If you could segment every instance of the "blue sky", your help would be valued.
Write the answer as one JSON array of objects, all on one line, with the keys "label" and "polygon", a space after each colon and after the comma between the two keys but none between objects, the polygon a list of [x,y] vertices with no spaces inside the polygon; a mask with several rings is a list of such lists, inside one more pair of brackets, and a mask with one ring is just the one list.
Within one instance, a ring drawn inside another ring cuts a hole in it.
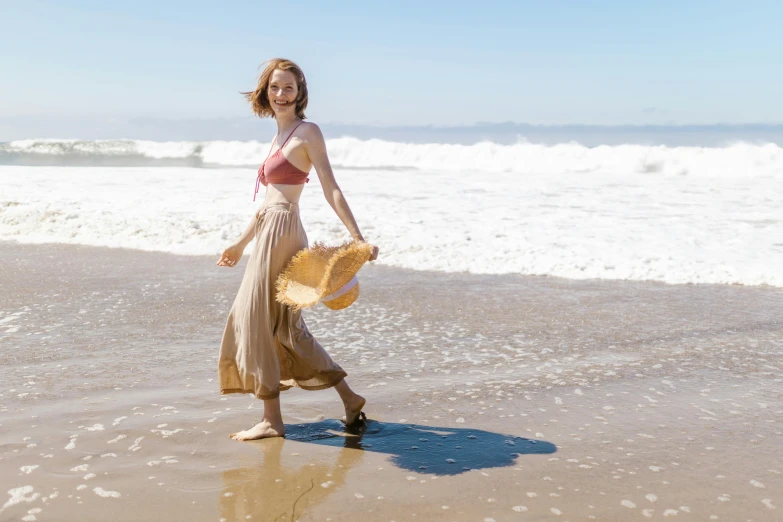
[{"label": "blue sky", "polygon": [[303,66],[311,90],[309,116],[313,121],[384,125],[450,125],[510,121],[538,124],[602,124],[782,123],[783,109],[778,93],[783,92],[783,39],[778,34],[783,2],[661,1],[464,2],[460,1],[329,2],[195,1],[31,1],[1,2],[0,37],[0,121],[26,128],[71,125],[78,136],[81,125],[140,117],[172,119],[228,119],[249,117],[249,109],[237,91],[254,88],[260,63],[273,56],[287,56]]}]

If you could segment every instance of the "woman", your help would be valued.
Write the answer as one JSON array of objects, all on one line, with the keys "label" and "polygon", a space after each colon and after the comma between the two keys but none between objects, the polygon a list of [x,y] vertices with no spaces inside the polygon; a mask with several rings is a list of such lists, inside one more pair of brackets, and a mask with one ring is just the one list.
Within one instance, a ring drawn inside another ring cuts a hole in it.
[{"label": "woman", "polygon": [[[252,238],[256,242],[236,298],[229,314],[221,345],[219,361],[219,377],[221,393],[252,393],[264,402],[264,419],[251,428],[231,435],[235,441],[285,436],[285,429],[280,408],[279,392],[294,386],[313,391],[334,386],[344,404],[346,424],[350,426],[359,420],[365,399],[352,391],[344,379],[346,375],[308,331],[300,312],[275,301],[275,282],[288,261],[300,250],[307,247],[307,238],[300,221],[298,203],[310,169],[315,166],[326,199],[345,225],[355,241],[364,241],[348,205],[335,180],[327,155],[324,138],[318,126],[304,121],[308,95],[304,74],[296,64],[286,59],[272,59],[262,73],[255,91],[244,93],[258,117],[275,117],[278,131],[267,158],[259,169],[256,192],[261,184],[266,186],[265,200],[237,242],[223,252],[217,265],[235,267]],[[373,246],[370,260],[377,259],[378,249]]]}]

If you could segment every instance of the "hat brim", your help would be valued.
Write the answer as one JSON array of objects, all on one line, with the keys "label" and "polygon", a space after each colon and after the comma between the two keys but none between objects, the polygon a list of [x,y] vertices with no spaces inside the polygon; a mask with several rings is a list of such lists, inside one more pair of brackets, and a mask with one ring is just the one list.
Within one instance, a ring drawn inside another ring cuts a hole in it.
[{"label": "hat brim", "polygon": [[[364,263],[368,261],[372,251],[372,244],[350,242],[336,247],[330,247],[317,243],[310,248],[301,250],[289,262],[276,281],[276,300],[295,309],[307,308],[317,303],[324,297],[335,293],[351,281]],[[331,304],[338,306],[350,298],[346,298],[339,302]],[[348,304],[358,296],[358,284],[353,299]]]}]

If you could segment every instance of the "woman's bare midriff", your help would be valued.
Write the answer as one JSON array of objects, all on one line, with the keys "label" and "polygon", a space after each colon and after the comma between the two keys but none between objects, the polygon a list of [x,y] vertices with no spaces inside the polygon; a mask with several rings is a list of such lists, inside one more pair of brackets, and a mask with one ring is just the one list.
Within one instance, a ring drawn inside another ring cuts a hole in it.
[{"label": "woman's bare midriff", "polygon": [[289,203],[298,204],[301,195],[304,188],[304,184],[295,185],[279,184],[269,184],[266,188],[266,192],[263,204],[266,205],[274,203]]}]

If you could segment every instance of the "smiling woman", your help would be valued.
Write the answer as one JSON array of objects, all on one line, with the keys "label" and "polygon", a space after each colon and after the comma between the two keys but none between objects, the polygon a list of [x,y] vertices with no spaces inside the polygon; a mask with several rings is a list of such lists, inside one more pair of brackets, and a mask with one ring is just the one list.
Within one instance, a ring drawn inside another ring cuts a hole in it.
[{"label": "smiling woman", "polygon": [[271,106],[271,99],[275,99],[275,106],[280,107],[286,107],[295,104],[295,112],[297,119],[305,120],[304,110],[308,103],[308,92],[305,77],[301,69],[294,63],[289,60],[276,58],[269,61],[259,79],[257,88],[253,91],[242,93],[251,104],[255,114],[260,117],[275,117],[275,112]]},{"label": "smiling woman", "polygon": [[[217,264],[228,267],[236,266],[246,246],[255,238],[253,254],[247,265],[239,290],[228,317],[221,344],[219,360],[220,393],[251,393],[264,402],[264,420],[251,428],[231,435],[235,440],[244,440],[284,436],[285,429],[280,408],[279,393],[295,385],[309,391],[335,387],[344,404],[347,426],[359,422],[366,400],[351,390],[344,379],[346,373],[329,355],[308,330],[300,311],[277,302],[275,283],[286,265],[296,254],[309,246],[300,218],[298,203],[311,168],[315,167],[325,197],[357,243],[365,243],[331,168],[323,135],[316,124],[303,121],[308,99],[306,80],[300,68],[291,61],[277,58],[268,62],[254,91],[244,93],[257,116],[275,118],[278,130],[266,159],[258,170],[256,193],[262,183],[266,188],[264,201],[240,238],[223,252]],[[377,257],[378,247],[367,245],[371,261]]]}]

